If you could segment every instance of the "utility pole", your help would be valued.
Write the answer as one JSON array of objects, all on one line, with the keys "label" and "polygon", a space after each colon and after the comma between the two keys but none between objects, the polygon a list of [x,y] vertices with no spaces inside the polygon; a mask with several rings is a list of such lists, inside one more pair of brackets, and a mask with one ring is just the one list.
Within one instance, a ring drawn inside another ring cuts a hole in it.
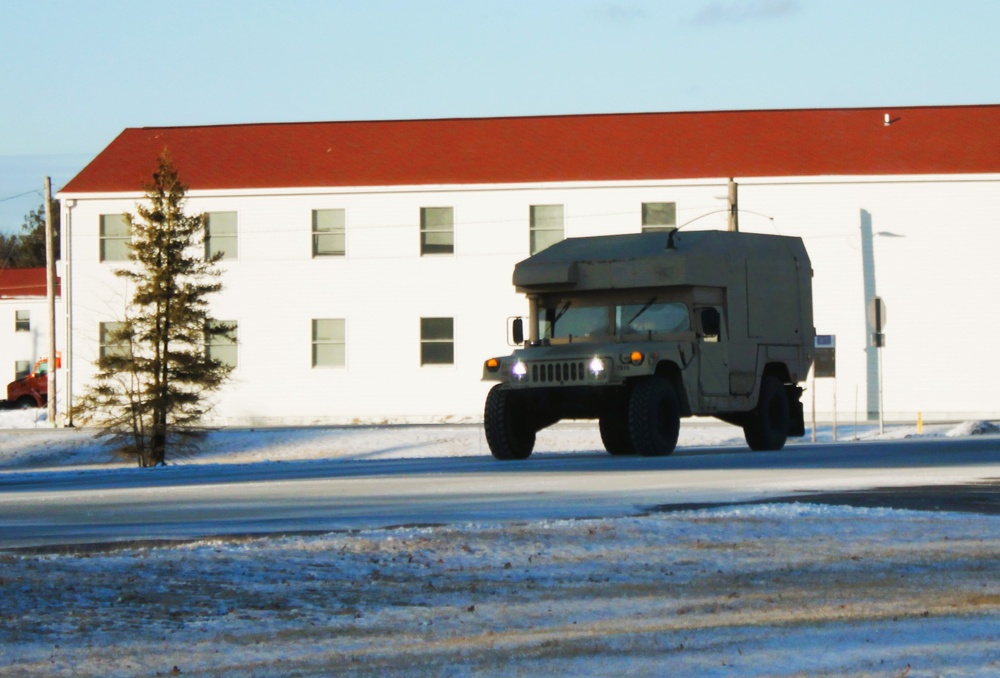
[{"label": "utility pole", "polygon": [[55,263],[51,184],[50,177],[46,176],[44,182],[45,204],[46,273],[46,279],[49,339],[48,346],[47,395],[47,419],[49,426],[56,427],[56,373],[59,362],[57,358],[56,345],[55,275]]},{"label": "utility pole", "polygon": [[738,222],[738,204],[737,185],[734,179],[730,177],[728,184],[728,204],[729,210],[728,227],[728,231],[735,232],[739,231]]}]

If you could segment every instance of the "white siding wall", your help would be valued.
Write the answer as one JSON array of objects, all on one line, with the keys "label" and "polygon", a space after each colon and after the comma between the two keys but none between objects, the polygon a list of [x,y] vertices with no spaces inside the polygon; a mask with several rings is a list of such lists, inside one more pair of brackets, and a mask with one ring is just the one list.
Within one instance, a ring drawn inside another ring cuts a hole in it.
[{"label": "white siding wall", "polygon": [[[876,291],[887,304],[886,346],[883,350],[883,400],[887,419],[914,419],[919,411],[929,418],[994,418],[1000,415],[1000,364],[994,344],[1000,329],[995,296],[1000,286],[995,260],[1000,244],[1000,213],[994,207],[1000,195],[1000,179],[993,177],[929,177],[873,182],[810,182],[770,185],[748,179],[740,188],[740,208],[775,216],[774,228],[783,233],[803,236],[814,266],[815,325],[819,334],[837,334],[837,387],[839,420],[853,420],[856,408],[863,420],[867,411],[867,337],[862,255],[861,211],[870,214]],[[817,385],[818,411],[831,412],[834,382],[823,380]],[[768,227],[766,220],[744,215],[740,220],[744,230]]]},{"label": "white siding wall", "polygon": [[[187,212],[237,211],[240,256],[224,263],[224,290],[213,302],[215,317],[239,322],[239,365],[230,384],[218,394],[217,416],[230,423],[267,423],[478,420],[488,386],[480,381],[482,360],[506,352],[506,319],[527,310],[510,283],[513,264],[529,255],[529,205],[564,204],[566,237],[640,231],[642,202],[676,202],[678,225],[694,220],[689,229],[725,228],[726,182],[721,180],[680,182],[296,191],[263,195],[190,193]],[[1000,361],[993,359],[992,338],[997,327],[990,300],[998,282],[991,261],[1000,239],[990,202],[997,198],[1000,178],[961,183],[945,179],[872,183],[864,180],[820,182],[740,180],[741,230],[803,236],[813,260],[817,332],[837,335],[839,419],[854,419],[856,390],[861,419],[867,413],[867,365],[860,211],[870,212],[874,230],[905,237],[874,237],[877,290],[889,306],[888,347],[884,350],[885,404],[888,416],[998,416],[1000,405],[992,392],[1000,376]],[[138,195],[115,198],[79,196],[63,215],[72,235],[74,391],[79,394],[91,376],[99,322],[121,317],[126,292],[98,257],[98,215],[133,210]],[[346,368],[311,368],[311,319],[345,318],[347,335]],[[345,208],[348,252],[344,257],[311,258],[311,210]],[[455,254],[420,257],[420,207],[454,207]],[[420,317],[454,317],[455,365],[420,366]],[[823,418],[832,410],[832,381],[817,385],[818,408]]]},{"label": "white siding wall", "polygon": [[[0,298],[0,400],[6,399],[6,385],[15,379],[17,361],[25,361],[33,365],[36,360],[47,355],[48,351],[49,336],[47,304],[45,297]],[[17,311],[30,311],[30,329],[26,331],[15,331],[15,319]],[[57,300],[56,304],[57,320],[62,314],[62,304]],[[60,334],[57,326],[57,339],[61,339]]]}]

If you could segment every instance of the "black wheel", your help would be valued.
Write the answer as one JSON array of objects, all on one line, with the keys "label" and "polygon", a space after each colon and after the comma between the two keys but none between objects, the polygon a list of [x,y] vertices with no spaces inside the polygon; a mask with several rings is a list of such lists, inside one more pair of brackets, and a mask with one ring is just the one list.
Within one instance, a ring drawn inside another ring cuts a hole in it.
[{"label": "black wheel", "polygon": [[602,441],[607,452],[614,456],[622,456],[635,454],[629,431],[628,414],[627,404],[620,404],[616,402],[599,417],[599,428]]},{"label": "black wheel", "polygon": [[487,397],[484,415],[484,429],[487,442],[494,457],[500,460],[518,460],[527,459],[532,452],[535,442],[535,432],[529,414],[524,407],[518,394],[509,390],[498,384],[491,389]]},{"label": "black wheel", "polygon": [[628,424],[632,446],[636,453],[642,456],[663,456],[671,454],[676,446],[680,424],[680,411],[679,400],[673,385],[670,381],[662,377],[652,376],[637,382],[629,397]]},{"label": "black wheel", "polygon": [[774,451],[782,449],[787,439],[790,426],[790,415],[788,397],[782,382],[774,376],[767,375],[762,380],[757,407],[751,412],[748,420],[744,427],[745,438],[750,448],[755,451]]},{"label": "black wheel", "polygon": [[23,397],[16,401],[16,408],[21,409],[30,409],[37,408],[38,406],[35,400],[29,397]]}]

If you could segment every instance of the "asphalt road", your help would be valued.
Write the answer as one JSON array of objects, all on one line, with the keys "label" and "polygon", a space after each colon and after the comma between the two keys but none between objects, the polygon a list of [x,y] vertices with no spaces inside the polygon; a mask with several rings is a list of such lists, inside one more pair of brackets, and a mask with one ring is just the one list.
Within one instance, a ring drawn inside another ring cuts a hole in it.
[{"label": "asphalt road", "polygon": [[648,511],[767,501],[797,501],[934,510],[997,511],[1000,504],[1000,436],[791,446],[777,453],[755,453],[734,449],[684,449],[667,458],[625,458],[596,454],[540,456],[521,462],[500,462],[484,457],[371,461],[320,461],[268,464],[178,466],[158,469],[129,469],[0,474],[0,549],[206,537],[216,535],[316,532],[414,524],[435,524],[475,521],[509,521],[631,515]]}]

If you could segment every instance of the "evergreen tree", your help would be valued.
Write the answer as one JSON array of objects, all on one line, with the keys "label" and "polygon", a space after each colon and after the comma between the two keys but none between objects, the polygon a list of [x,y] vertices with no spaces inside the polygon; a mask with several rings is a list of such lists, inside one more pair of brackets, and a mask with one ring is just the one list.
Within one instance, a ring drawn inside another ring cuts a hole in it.
[{"label": "evergreen tree", "polygon": [[[22,233],[8,235],[0,234],[0,268],[29,268],[46,266],[45,221],[45,208],[43,203],[38,209],[30,212],[24,218]],[[52,200],[53,229],[55,248],[55,258],[59,259],[59,243],[60,213],[58,201]]]},{"label": "evergreen tree", "polygon": [[164,151],[145,196],[148,205],[136,204],[137,216],[125,214],[132,235],[128,266],[114,272],[129,283],[133,292],[126,309],[124,321],[100,340],[104,350],[96,362],[98,370],[94,383],[78,404],[82,420],[96,423],[123,453],[136,456],[139,466],[165,465],[169,446],[190,449],[201,430],[197,424],[207,410],[205,396],[220,387],[232,369],[209,355],[205,347],[213,336],[224,336],[233,329],[210,318],[207,298],[221,289],[217,264],[222,255],[204,257],[205,215],[187,216],[182,212],[186,191],[168,153]]},{"label": "evergreen tree", "polygon": [[[25,216],[21,234],[19,239],[20,253],[16,267],[22,268],[31,267],[46,267],[45,214],[44,202],[38,209],[31,212]],[[60,216],[59,201],[53,200],[51,205],[53,226],[54,255],[57,260],[60,255]]]},{"label": "evergreen tree", "polygon": [[17,259],[19,251],[20,239],[18,235],[14,234],[8,235],[0,233],[0,270],[10,268],[15,268],[14,263]]}]

